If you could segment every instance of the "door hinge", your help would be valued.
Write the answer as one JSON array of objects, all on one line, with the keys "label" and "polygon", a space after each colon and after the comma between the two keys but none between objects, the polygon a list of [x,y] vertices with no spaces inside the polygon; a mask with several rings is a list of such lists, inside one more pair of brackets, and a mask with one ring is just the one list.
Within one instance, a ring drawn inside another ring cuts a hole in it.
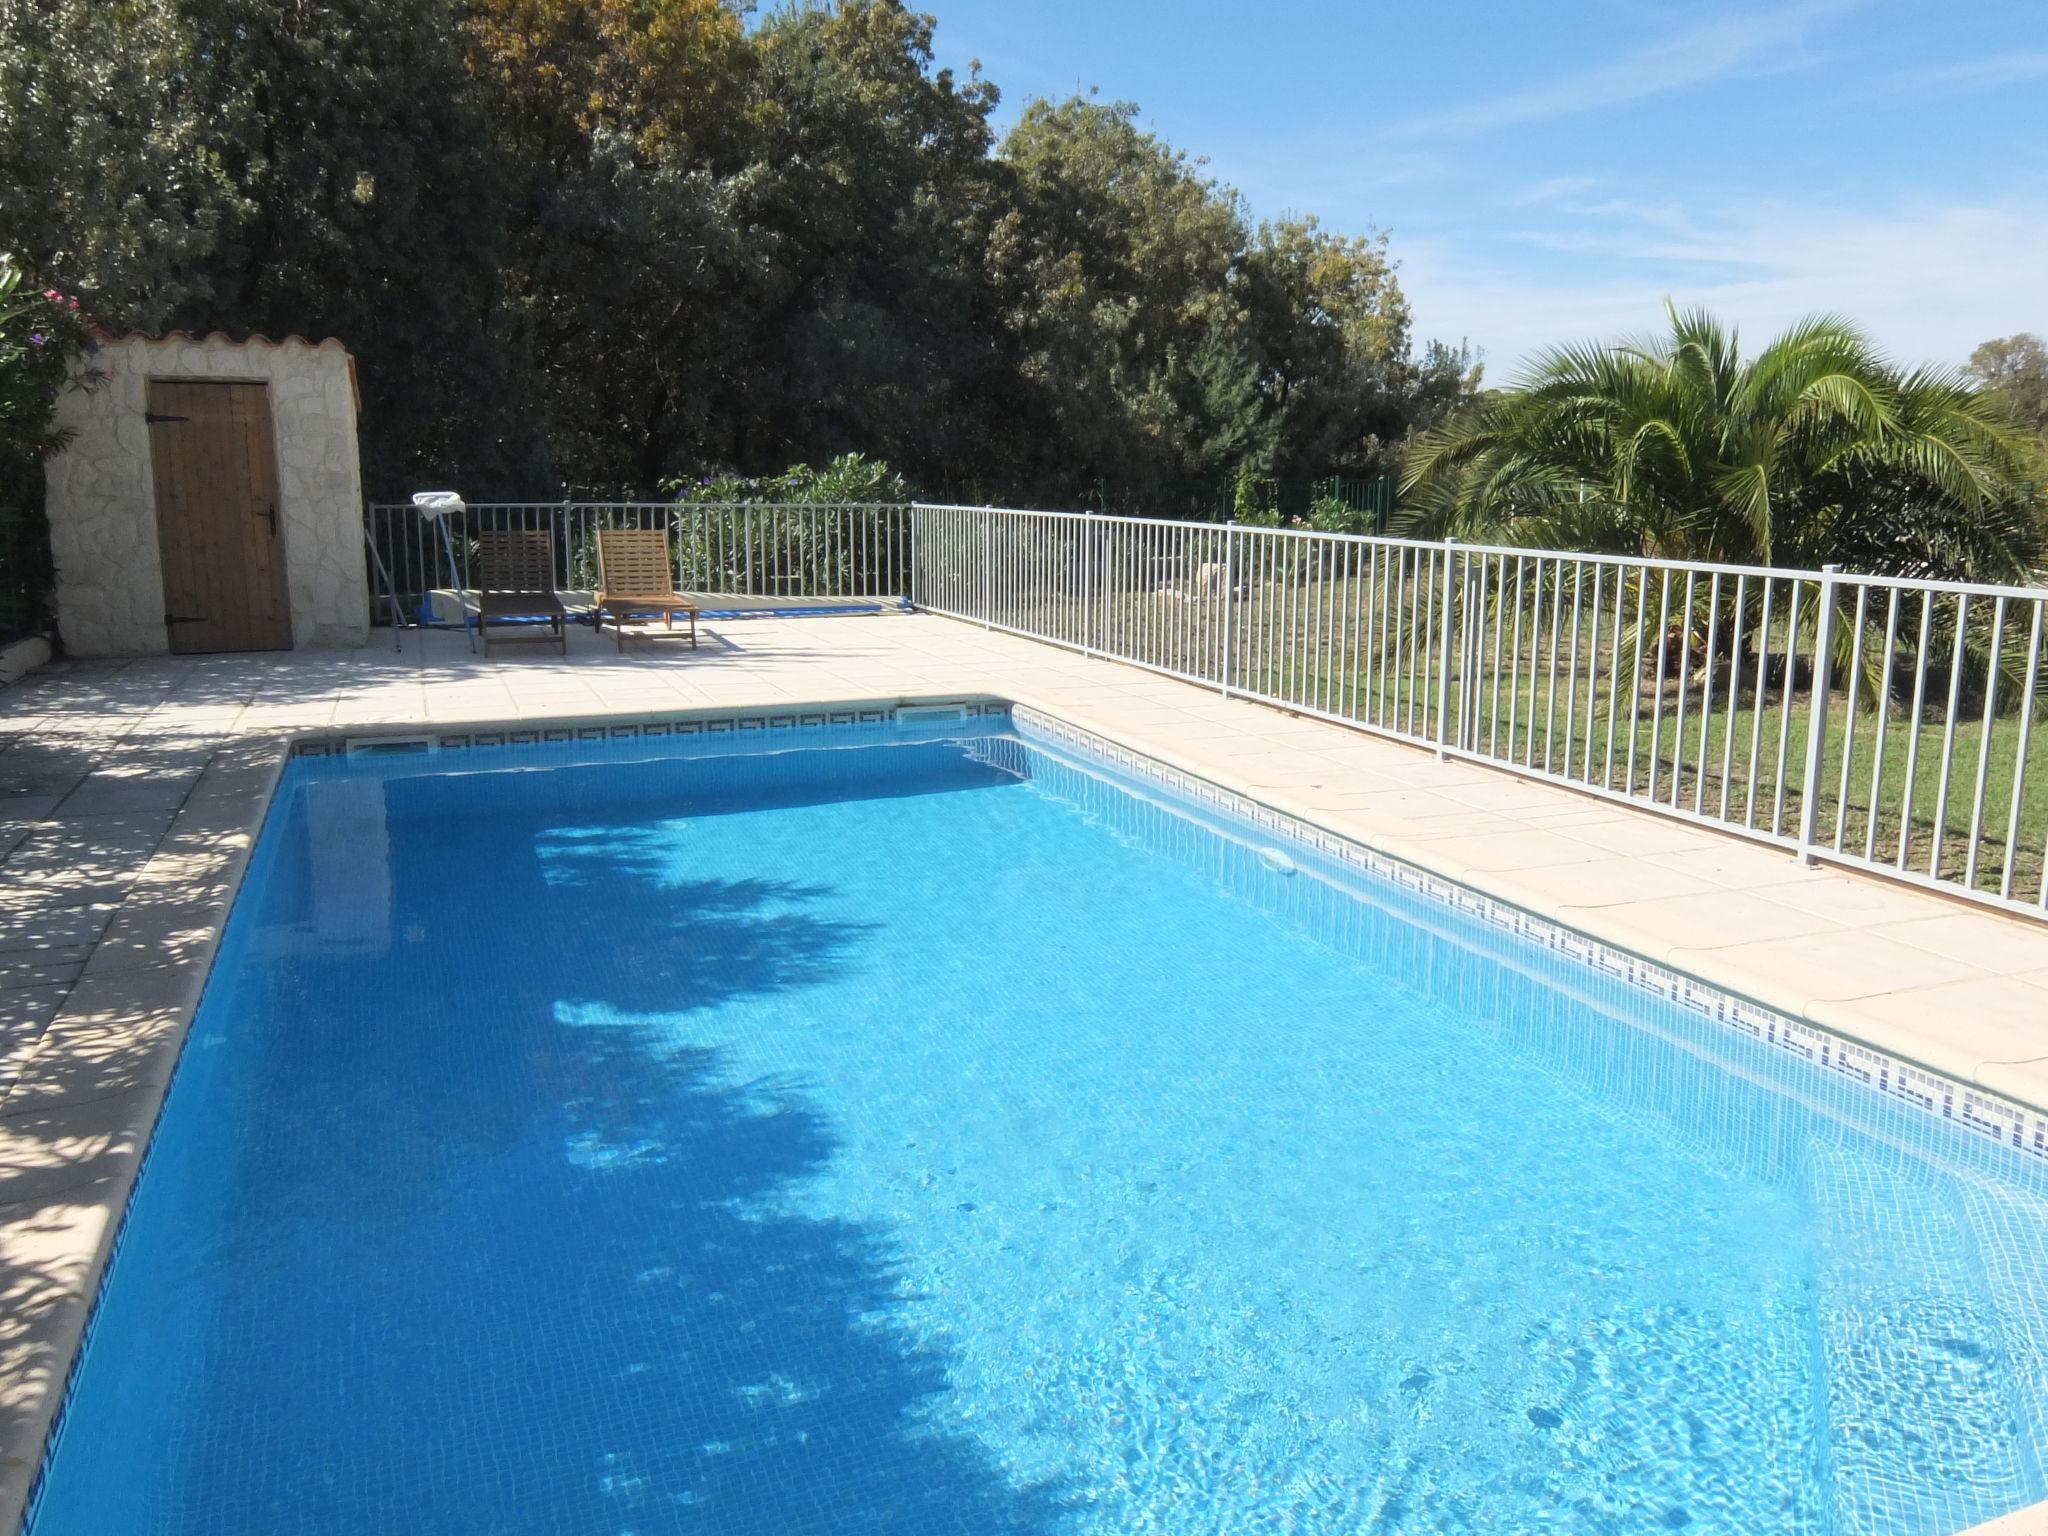
[{"label": "door hinge", "polygon": [[145,424],[154,424],[190,421],[189,417],[181,415],[158,413],[145,411],[144,418]]},{"label": "door hinge", "polygon": [[166,613],[164,619],[165,626],[170,626],[208,622],[208,618],[204,616],[184,616]]}]

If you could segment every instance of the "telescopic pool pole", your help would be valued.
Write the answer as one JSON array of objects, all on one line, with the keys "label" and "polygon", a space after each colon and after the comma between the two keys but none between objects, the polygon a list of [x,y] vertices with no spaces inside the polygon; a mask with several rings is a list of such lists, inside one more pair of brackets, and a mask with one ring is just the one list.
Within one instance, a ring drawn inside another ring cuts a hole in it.
[{"label": "telescopic pool pole", "polygon": [[[451,491],[424,491],[413,494],[412,505],[437,530],[447,564],[452,594],[460,610],[463,624],[473,652],[476,645],[458,562],[448,524],[449,518],[462,516],[466,511],[466,505],[458,493]],[[431,593],[422,598],[421,620],[424,627],[431,619]]]}]

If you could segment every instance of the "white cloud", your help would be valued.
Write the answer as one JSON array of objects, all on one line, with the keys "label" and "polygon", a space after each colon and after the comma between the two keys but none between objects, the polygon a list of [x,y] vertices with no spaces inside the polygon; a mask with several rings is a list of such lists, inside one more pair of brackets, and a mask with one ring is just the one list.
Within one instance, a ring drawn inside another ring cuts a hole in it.
[{"label": "white cloud", "polygon": [[1730,15],[1673,33],[1608,63],[1543,84],[1395,124],[1390,131],[1394,137],[1469,138],[1501,128],[1587,112],[1704,84],[1745,70],[1799,68],[1806,62],[1796,54],[1814,24],[1857,7],[1863,0],[1806,0],[1800,4]]},{"label": "white cloud", "polygon": [[2048,51],[2006,54],[1934,68],[1914,77],[1926,83],[1959,87],[1992,87],[2048,78]]},{"label": "white cloud", "polygon": [[1504,199],[1505,205],[1515,207],[1530,207],[1560,202],[1592,190],[1599,184],[1597,178],[1590,176],[1556,176],[1536,181],[1519,189]]},{"label": "white cloud", "polygon": [[[2022,330],[2048,331],[2048,268],[2038,253],[2048,246],[2048,198],[2015,198],[1989,203],[1916,203],[1877,213],[1801,203],[1742,204],[1681,214],[1659,207],[1569,205],[1567,224],[1510,237],[1502,253],[1482,260],[1423,239],[1402,242],[1402,282],[1413,306],[1418,337],[1468,338],[1486,351],[1491,379],[1505,383],[1531,353],[1551,345],[1637,334],[1658,328],[1667,295],[1681,307],[1704,306],[1739,326],[1752,346],[1798,319],[1817,312],[1844,314],[1900,362],[1960,364],[1982,340]],[[1583,276],[1557,275],[1560,256],[1579,259]]]}]

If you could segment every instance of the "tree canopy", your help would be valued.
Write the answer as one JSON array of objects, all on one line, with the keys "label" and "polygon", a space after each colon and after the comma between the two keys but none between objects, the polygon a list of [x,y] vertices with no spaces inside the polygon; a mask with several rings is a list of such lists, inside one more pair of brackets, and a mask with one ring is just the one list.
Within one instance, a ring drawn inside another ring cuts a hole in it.
[{"label": "tree canopy", "polygon": [[1188,512],[1235,476],[1285,481],[1387,470],[1412,425],[1470,391],[1471,361],[1456,349],[1412,350],[1407,309],[1384,237],[1253,219],[1236,194],[1141,125],[1135,107],[1086,99],[1032,103],[998,145],[993,83],[935,66],[932,19],[893,0],[799,0],[755,19],[723,0],[0,0],[0,242],[110,325],[338,335],[360,362],[367,485],[374,495],[451,482],[478,496],[648,492],[673,476],[760,475],[857,451],[887,460],[928,493]]},{"label": "tree canopy", "polygon": [[1811,567],[1831,561],[1882,574],[2021,580],[2041,564],[2044,534],[2029,449],[1992,402],[1956,373],[1900,370],[1884,360],[1852,325],[1833,317],[1810,318],[1746,357],[1735,334],[1708,315],[1671,310],[1666,333],[1622,345],[1569,347],[1544,355],[1523,380],[1419,439],[1411,452],[1405,482],[1412,530],[1568,548],[1740,563]]},{"label": "tree canopy", "polygon": [[2048,445],[2048,346],[2036,335],[2024,332],[1985,342],[1973,351],[1966,371],[2022,431],[2029,432]]}]

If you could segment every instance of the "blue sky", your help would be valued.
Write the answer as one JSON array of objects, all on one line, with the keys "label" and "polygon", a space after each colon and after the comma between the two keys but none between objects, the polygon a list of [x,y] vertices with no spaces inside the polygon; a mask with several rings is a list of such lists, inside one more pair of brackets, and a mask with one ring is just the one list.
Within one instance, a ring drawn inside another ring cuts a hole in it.
[{"label": "blue sky", "polygon": [[2048,0],[1809,0],[1742,6],[1675,0],[1459,0],[917,0],[937,16],[939,62],[961,69],[974,57],[1003,91],[1005,128],[1031,97],[1089,90],[1139,103],[1144,122],[1247,196],[1255,215],[1314,214],[1332,227],[1389,231],[1419,338],[1468,339],[1485,350],[1490,380],[1505,383],[1532,348],[1653,328],[1665,297],[1715,308],[1756,339],[1816,309],[1846,313],[1903,362],[1961,363],[1978,341],[2024,329],[2048,335]]}]

